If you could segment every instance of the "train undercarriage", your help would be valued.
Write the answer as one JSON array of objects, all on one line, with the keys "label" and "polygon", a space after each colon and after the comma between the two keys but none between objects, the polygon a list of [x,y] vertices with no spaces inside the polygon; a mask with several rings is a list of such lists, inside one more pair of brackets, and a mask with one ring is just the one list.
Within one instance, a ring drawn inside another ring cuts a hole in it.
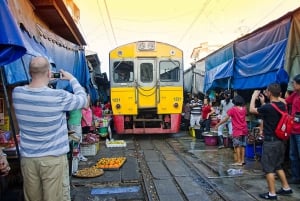
[{"label": "train undercarriage", "polygon": [[118,134],[153,134],[158,133],[156,134],[169,133],[174,133],[178,132],[180,125],[181,118],[181,114],[157,114],[156,110],[150,109],[139,110],[139,115],[115,115],[114,118],[115,129]]}]

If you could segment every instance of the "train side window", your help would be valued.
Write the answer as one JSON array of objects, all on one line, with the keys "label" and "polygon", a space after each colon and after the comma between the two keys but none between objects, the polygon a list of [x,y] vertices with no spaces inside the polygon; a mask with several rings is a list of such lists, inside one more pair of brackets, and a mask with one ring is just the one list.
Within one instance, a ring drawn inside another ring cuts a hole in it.
[{"label": "train side window", "polygon": [[113,75],[114,82],[116,83],[133,82],[133,72],[134,66],[133,61],[115,61],[113,65],[114,66]]},{"label": "train side window", "polygon": [[177,61],[161,61],[159,65],[160,79],[160,81],[171,82],[178,82],[180,78],[180,67],[179,69],[180,63]]},{"label": "train side window", "polygon": [[141,63],[140,66],[140,77],[141,81],[146,83],[147,82],[152,82],[153,80],[153,64],[151,63]]}]

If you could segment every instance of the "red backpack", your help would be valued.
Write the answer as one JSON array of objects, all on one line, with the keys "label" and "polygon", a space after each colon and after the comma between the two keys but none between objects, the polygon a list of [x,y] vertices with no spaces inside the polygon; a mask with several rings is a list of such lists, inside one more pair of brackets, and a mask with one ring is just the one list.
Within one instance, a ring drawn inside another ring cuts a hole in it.
[{"label": "red backpack", "polygon": [[289,115],[287,111],[283,111],[279,109],[277,105],[273,103],[270,104],[274,107],[272,108],[276,109],[281,115],[281,117],[276,127],[275,131],[276,137],[282,140],[288,140],[290,136],[292,129],[294,121],[294,118],[290,115]]}]

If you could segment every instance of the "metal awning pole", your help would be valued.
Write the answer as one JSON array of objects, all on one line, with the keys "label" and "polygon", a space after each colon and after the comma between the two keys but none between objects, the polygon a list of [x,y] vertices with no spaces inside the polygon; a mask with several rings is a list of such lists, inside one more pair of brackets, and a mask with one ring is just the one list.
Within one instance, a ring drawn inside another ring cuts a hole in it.
[{"label": "metal awning pole", "polygon": [[10,124],[10,128],[13,134],[14,140],[15,142],[17,155],[20,160],[20,155],[18,143],[17,139],[16,134],[14,123],[12,117],[11,109],[8,97],[6,86],[6,80],[4,76],[4,67],[2,66],[0,66],[0,71],[1,77],[3,88],[4,94],[6,105],[7,110],[8,112]]}]

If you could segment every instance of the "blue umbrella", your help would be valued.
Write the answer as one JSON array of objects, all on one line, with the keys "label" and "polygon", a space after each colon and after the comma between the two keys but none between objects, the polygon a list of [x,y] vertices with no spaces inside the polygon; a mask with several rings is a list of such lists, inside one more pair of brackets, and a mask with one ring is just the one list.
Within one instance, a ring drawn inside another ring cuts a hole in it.
[{"label": "blue umbrella", "polygon": [[16,22],[9,9],[6,0],[0,0],[0,28],[1,32],[0,37],[0,66],[2,66],[12,62],[16,60],[22,56],[26,53],[26,49],[24,44],[23,43],[19,27],[17,26]]}]

